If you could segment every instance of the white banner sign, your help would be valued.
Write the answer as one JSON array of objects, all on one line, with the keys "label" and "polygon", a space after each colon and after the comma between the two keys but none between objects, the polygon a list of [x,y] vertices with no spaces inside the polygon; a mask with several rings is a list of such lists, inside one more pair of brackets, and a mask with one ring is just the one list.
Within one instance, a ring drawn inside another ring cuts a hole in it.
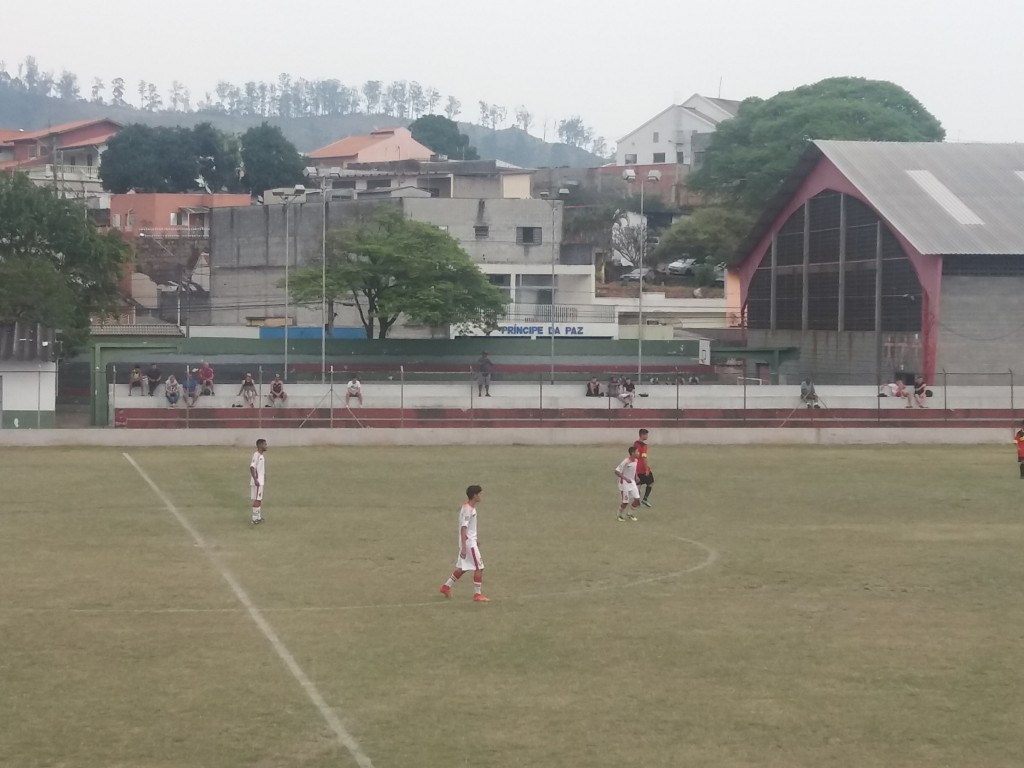
[{"label": "white banner sign", "polygon": [[[531,322],[503,322],[489,336],[494,337],[507,337],[530,338],[554,336],[560,338],[603,338],[614,339],[618,338],[618,325],[614,323],[563,323]],[[481,329],[452,328],[452,337],[459,336],[482,336],[486,335]]]}]

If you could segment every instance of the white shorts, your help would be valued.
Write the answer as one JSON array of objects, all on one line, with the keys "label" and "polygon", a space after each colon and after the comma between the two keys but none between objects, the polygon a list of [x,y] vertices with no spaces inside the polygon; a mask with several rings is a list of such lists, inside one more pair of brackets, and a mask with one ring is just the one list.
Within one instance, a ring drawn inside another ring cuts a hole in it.
[{"label": "white shorts", "polygon": [[456,568],[463,571],[483,570],[484,565],[480,551],[479,546],[475,544],[467,544],[466,557],[464,558],[457,556]]},{"label": "white shorts", "polygon": [[639,500],[640,496],[637,485],[634,481],[622,482],[620,481],[619,486],[621,502],[623,504],[628,504],[632,500]]},{"label": "white shorts", "polygon": [[258,486],[251,483],[250,488],[251,500],[255,502],[256,501],[262,501],[265,487],[265,484]]}]

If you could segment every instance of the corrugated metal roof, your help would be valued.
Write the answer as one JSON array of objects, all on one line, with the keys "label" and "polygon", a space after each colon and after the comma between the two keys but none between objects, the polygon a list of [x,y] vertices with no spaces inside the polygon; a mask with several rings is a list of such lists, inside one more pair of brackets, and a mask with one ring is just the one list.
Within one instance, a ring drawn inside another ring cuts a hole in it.
[{"label": "corrugated metal roof", "polygon": [[814,146],[863,193],[867,201],[922,254],[1024,254],[1024,144],[975,144],[815,141]]},{"label": "corrugated metal roof", "polygon": [[0,360],[14,360],[52,362],[55,358],[55,335],[53,330],[36,324],[12,323],[14,324],[0,324]]}]

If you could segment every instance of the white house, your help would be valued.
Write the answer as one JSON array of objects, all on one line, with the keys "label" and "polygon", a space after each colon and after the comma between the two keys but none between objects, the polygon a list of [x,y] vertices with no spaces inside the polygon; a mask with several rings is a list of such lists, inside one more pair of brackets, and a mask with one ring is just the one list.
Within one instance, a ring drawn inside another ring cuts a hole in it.
[{"label": "white house", "polygon": [[736,115],[740,102],[726,99],[705,97],[699,94],[695,94],[682,103],[672,105],[650,119],[618,141],[616,153],[616,166],[645,165],[666,163],[693,166],[695,152],[700,152],[699,146],[695,151],[693,139],[695,135],[713,133],[719,123]]}]

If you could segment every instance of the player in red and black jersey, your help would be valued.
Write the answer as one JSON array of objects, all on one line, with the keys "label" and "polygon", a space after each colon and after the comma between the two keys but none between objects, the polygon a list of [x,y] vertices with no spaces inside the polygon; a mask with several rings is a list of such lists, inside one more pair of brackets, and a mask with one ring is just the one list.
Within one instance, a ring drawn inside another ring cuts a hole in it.
[{"label": "player in red and black jersey", "polygon": [[639,429],[639,439],[633,443],[636,449],[637,461],[636,483],[638,487],[645,486],[644,495],[640,503],[646,507],[651,507],[649,499],[654,483],[654,475],[649,461],[647,439],[650,432],[646,429]]}]

